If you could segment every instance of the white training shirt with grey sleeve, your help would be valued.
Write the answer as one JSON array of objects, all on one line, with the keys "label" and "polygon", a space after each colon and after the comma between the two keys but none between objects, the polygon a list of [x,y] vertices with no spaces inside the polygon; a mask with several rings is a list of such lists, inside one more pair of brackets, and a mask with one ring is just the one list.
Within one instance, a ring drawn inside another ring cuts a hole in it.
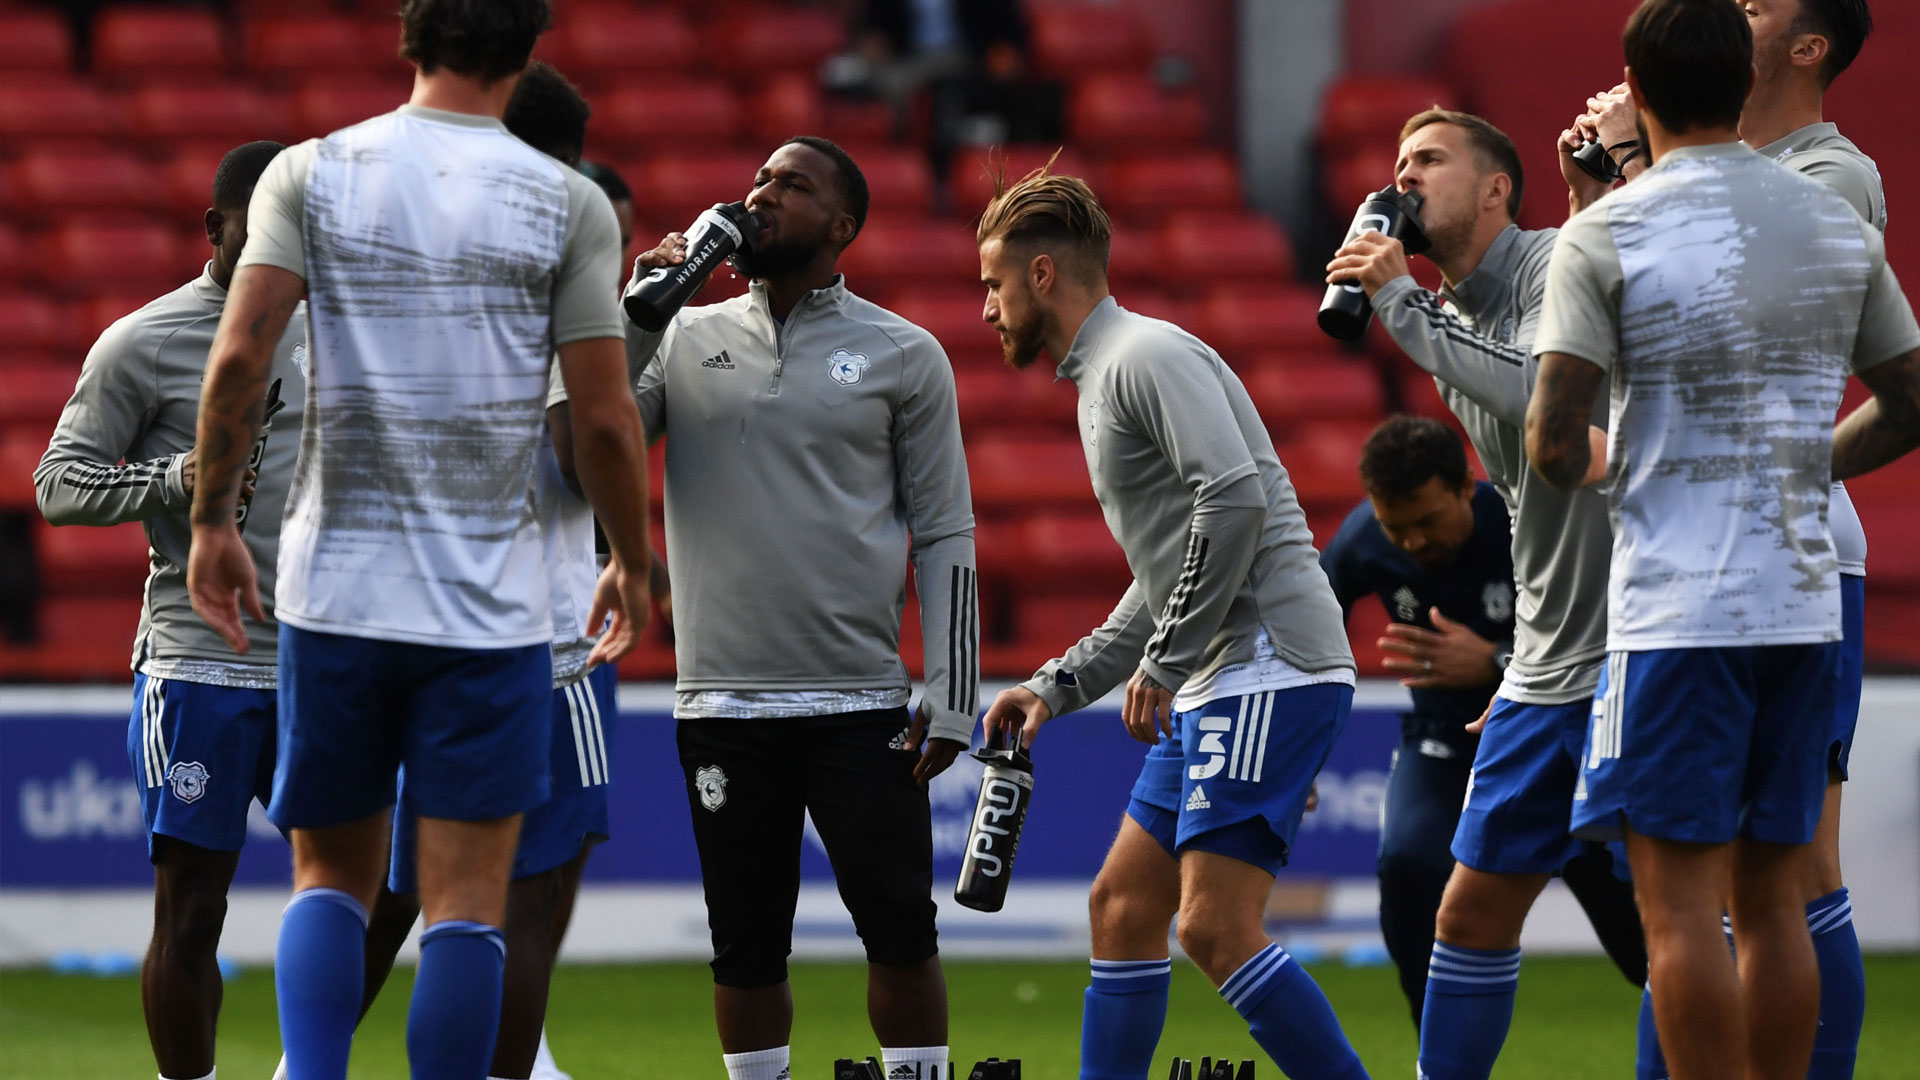
[{"label": "white training shirt with grey sleeve", "polygon": [[[1818,181],[1847,200],[1859,216],[1884,234],[1888,224],[1888,213],[1881,176],[1876,163],[1842,135],[1832,122],[1810,124],[1756,150],[1759,154]],[[1856,510],[1842,482],[1833,483],[1828,514],[1835,553],[1842,575],[1865,576],[1868,541]]]},{"label": "white training shirt with grey sleeve", "polygon": [[1191,682],[1203,684],[1225,669],[1254,664],[1260,659],[1262,630],[1273,655],[1300,674],[1353,673],[1355,666],[1342,617],[1286,472],[1242,383],[1213,350],[1178,326],[1129,312],[1108,296],[1087,317],[1057,372],[1079,390],[1079,426],[1095,496],[1136,578],[1107,622],[1023,684],[1045,700],[1057,717],[1102,697],[1139,669],[1177,695]]},{"label": "white training shirt with grey sleeve", "polygon": [[192,610],[186,583],[191,501],[181,471],[196,440],[201,384],[228,291],[214,282],[209,269],[200,277],[113,323],[94,344],[34,477],[40,511],[53,525],[104,526],[140,521],[148,537],[150,566],[133,654],[133,669],[157,678],[268,690],[276,686],[277,635],[273,591],[282,517],[299,445],[304,394],[304,311],[298,309],[273,354],[254,493],[242,519],[242,538],[255,563],[266,621],[241,613],[250,651],[239,655]]},{"label": "white training shirt with grey sleeve", "polygon": [[685,718],[737,715],[798,716],[906,705],[909,681],[898,651],[909,561],[920,602],[930,735],[970,743],[978,702],[978,614],[973,512],[951,367],[939,343],[925,330],[851,293],[838,279],[801,299],[782,324],[773,319],[761,283],[739,298],[681,311],[661,335],[629,327],[629,347],[643,368],[636,391],[648,437],[666,437],[664,500],[676,637],[678,715]]},{"label": "white training shirt with grey sleeve", "polygon": [[[1379,288],[1373,302],[1381,325],[1418,367],[1432,375],[1449,407],[1462,422],[1491,481],[1506,502],[1512,522],[1512,553],[1516,582],[1515,650],[1498,692],[1505,700],[1527,704],[1563,704],[1594,696],[1606,652],[1606,591],[1612,539],[1604,493],[1594,488],[1560,492],[1531,469],[1524,448],[1524,420],[1537,368],[1531,348],[1539,323],[1549,261],[1559,230],[1524,231],[1510,225],[1498,235],[1472,273],[1436,296],[1405,275]],[[1591,422],[1606,426],[1605,401],[1596,404]]]},{"label": "white training shirt with grey sleeve", "polygon": [[239,266],[269,265],[300,275],[308,283],[311,363],[306,427],[284,526],[278,592],[280,618],[302,629],[438,646],[498,650],[552,641],[553,627],[541,532],[529,493],[539,450],[552,351],[574,341],[621,337],[618,230],[611,205],[596,184],[510,135],[497,119],[407,106],[280,153],[261,177],[249,209],[249,240]]}]

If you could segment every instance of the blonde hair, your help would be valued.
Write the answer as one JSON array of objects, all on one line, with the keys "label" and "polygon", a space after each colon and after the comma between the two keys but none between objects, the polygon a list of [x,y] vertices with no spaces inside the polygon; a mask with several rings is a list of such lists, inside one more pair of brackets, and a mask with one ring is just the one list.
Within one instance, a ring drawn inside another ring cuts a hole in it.
[{"label": "blonde hair", "polygon": [[977,243],[981,245],[996,237],[1009,247],[1016,245],[1070,251],[1077,278],[1090,279],[1107,272],[1113,224],[1091,188],[1080,178],[1050,172],[1059,155],[1057,150],[1047,164],[1009,185],[1002,162],[993,175],[995,193],[982,214],[977,231]]}]

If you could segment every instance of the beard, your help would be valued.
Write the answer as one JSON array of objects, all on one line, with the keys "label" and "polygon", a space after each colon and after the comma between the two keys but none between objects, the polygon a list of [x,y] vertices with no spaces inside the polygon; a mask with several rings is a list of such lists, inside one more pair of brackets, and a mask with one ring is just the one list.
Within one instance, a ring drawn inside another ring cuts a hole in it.
[{"label": "beard", "polygon": [[1006,363],[1015,370],[1023,370],[1034,364],[1044,350],[1044,344],[1048,327],[1048,317],[1038,312],[1037,297],[1028,289],[1027,294],[1029,309],[1035,313],[1024,325],[1015,326],[1009,325],[1000,331],[1003,354]]},{"label": "beard", "polygon": [[814,261],[823,245],[818,242],[788,242],[765,243],[754,248],[737,251],[731,261],[736,269],[751,280],[757,280],[780,277],[796,272]]},{"label": "beard", "polygon": [[[1428,258],[1444,261],[1465,248],[1472,240],[1475,231],[1476,217],[1469,204],[1456,213],[1422,213],[1422,227],[1430,243]],[[1427,209],[1431,211],[1437,209],[1430,202]]]}]

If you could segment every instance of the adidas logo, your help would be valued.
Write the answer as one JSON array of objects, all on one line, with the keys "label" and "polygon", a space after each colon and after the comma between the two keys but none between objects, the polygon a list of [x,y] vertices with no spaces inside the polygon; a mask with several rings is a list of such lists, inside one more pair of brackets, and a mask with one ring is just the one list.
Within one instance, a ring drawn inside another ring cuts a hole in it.
[{"label": "adidas logo", "polygon": [[920,1080],[920,1070],[917,1064],[909,1063],[896,1064],[887,1074],[887,1080]]},{"label": "adidas logo", "polygon": [[1188,812],[1211,809],[1211,803],[1205,795],[1203,787],[1196,785],[1185,804],[1185,808]]},{"label": "adidas logo", "polygon": [[723,350],[720,354],[702,360],[699,365],[705,368],[727,370],[733,370],[736,366],[730,357],[727,351]]}]

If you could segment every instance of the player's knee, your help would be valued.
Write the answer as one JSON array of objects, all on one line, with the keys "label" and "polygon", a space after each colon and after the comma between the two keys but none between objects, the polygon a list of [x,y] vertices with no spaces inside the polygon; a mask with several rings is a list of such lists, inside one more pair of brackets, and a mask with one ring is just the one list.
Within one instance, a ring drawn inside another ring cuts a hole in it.
[{"label": "player's knee", "polygon": [[189,955],[213,954],[220,939],[228,904],[224,889],[201,887],[175,890],[169,899],[164,918],[156,924],[156,930],[169,950]]},{"label": "player's knee", "polygon": [[1445,890],[1436,916],[1435,935],[1438,941],[1467,948],[1496,949],[1512,947],[1510,939],[1517,939],[1517,928],[1509,928],[1494,913],[1497,906],[1482,902],[1473,894],[1473,890],[1458,886],[1457,881]]},{"label": "player's knee", "polygon": [[1090,922],[1099,935],[1129,939],[1147,935],[1162,941],[1174,913],[1173,908],[1157,898],[1146,895],[1139,890],[1103,872],[1095,881],[1089,893],[1089,908]]}]

